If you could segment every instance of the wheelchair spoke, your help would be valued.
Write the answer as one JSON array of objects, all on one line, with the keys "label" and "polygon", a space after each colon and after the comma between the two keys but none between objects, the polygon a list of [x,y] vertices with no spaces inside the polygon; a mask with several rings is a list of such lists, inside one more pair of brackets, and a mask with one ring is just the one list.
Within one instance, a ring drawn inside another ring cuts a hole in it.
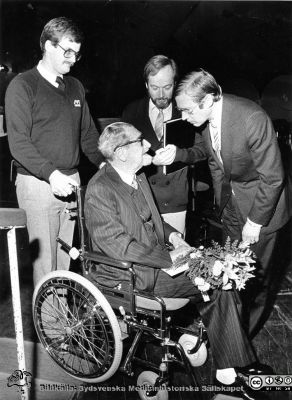
[{"label": "wheelchair spoke", "polygon": [[[84,278],[80,277],[73,273],[64,271],[57,272],[51,273],[52,278],[47,280],[39,289],[35,302],[34,317],[36,328],[39,336],[50,356],[65,370],[77,378],[83,378],[88,381],[100,381],[102,376],[111,376],[118,366],[117,361],[121,359],[121,348],[116,351],[116,344],[121,345],[121,339],[117,340],[117,333],[114,332],[112,323],[116,326],[117,332],[120,332],[118,322],[107,301],[97,289]],[[77,279],[68,279],[72,274]],[[110,310],[112,315],[109,319],[108,313]],[[91,292],[88,287],[92,288]]]}]

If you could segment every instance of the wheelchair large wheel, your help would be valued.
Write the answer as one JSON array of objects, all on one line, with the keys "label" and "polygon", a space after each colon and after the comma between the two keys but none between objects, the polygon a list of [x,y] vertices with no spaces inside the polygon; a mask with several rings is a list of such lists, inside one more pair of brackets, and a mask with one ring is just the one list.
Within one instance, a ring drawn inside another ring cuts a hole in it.
[{"label": "wheelchair large wheel", "polygon": [[197,342],[198,338],[197,336],[188,334],[183,334],[179,339],[178,343],[182,345],[184,351],[190,362],[193,367],[197,367],[203,365],[205,362],[207,358],[207,349],[205,343],[202,343],[197,352],[193,354],[188,354],[188,350],[194,348]]},{"label": "wheelchair large wheel", "polygon": [[120,364],[122,356],[122,344],[121,333],[118,321],[110,305],[102,293],[87,279],[73,272],[59,270],[47,274],[36,286],[33,297],[33,317],[36,331],[41,342],[52,359],[66,372],[73,377],[80,380],[93,383],[102,382],[110,378],[116,371]]},{"label": "wheelchair large wheel", "polygon": [[[169,396],[168,397],[168,392],[166,388],[155,388],[155,384],[158,377],[158,376],[155,372],[151,371],[143,371],[138,377],[137,381],[138,391],[139,396],[141,400],[168,400]],[[158,390],[154,390],[153,392],[153,389],[160,389]]]}]

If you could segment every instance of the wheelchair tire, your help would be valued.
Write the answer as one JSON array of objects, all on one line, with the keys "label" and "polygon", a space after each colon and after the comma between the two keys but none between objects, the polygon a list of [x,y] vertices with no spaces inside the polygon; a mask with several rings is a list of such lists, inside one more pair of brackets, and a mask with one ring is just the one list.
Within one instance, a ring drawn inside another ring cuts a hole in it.
[{"label": "wheelchair tire", "polygon": [[198,339],[198,337],[194,335],[186,334],[184,334],[179,338],[178,343],[182,346],[185,353],[190,362],[193,367],[198,367],[204,364],[207,358],[207,349],[205,343],[202,343],[200,347],[196,353],[192,354],[188,354],[188,350],[192,349],[196,344]]},{"label": "wheelchair tire", "polygon": [[169,397],[167,389],[161,388],[157,391],[155,395],[152,396],[147,394],[147,388],[149,387],[150,389],[155,387],[155,383],[159,375],[152,371],[144,371],[138,376],[137,381],[138,393],[141,400],[168,400]]},{"label": "wheelchair tire", "polygon": [[49,355],[63,370],[71,376],[84,382],[98,383],[109,379],[117,370],[121,362],[123,346],[121,337],[121,333],[118,321],[108,301],[95,285],[85,278],[70,271],[59,270],[48,273],[37,285],[33,295],[33,316],[35,328],[39,338]]}]

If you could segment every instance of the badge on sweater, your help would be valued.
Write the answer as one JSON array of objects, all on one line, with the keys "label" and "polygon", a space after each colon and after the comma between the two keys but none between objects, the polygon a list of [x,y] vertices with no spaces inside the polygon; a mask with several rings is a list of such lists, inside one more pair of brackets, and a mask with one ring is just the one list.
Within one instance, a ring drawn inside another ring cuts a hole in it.
[{"label": "badge on sweater", "polygon": [[81,107],[81,103],[80,100],[74,100],[74,107]]}]

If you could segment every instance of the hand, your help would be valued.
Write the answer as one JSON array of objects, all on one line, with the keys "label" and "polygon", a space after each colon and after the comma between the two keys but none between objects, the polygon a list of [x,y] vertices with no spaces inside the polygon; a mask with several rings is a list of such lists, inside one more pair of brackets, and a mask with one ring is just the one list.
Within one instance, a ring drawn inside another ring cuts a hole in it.
[{"label": "hand", "polygon": [[173,262],[180,256],[184,256],[190,253],[191,249],[189,245],[182,245],[180,246],[179,246],[173,250],[169,252],[172,262]]},{"label": "hand", "polygon": [[247,221],[244,226],[242,232],[242,241],[248,244],[253,244],[258,242],[261,228],[261,225],[256,225],[252,224],[248,221]]},{"label": "hand", "polygon": [[186,246],[190,249],[191,248],[187,242],[183,239],[180,233],[176,232],[172,232],[169,237],[169,242],[173,245],[175,249],[180,246]]},{"label": "hand", "polygon": [[162,148],[157,150],[155,155],[152,160],[153,164],[158,165],[156,166],[163,165],[168,165],[172,164],[175,158],[176,154],[176,146],[174,145],[168,145],[164,148]]},{"label": "hand", "polygon": [[79,185],[76,181],[69,176],[66,175],[57,170],[56,170],[50,175],[49,180],[51,188],[51,189],[54,195],[62,197],[66,197],[72,194],[73,190],[74,187],[78,187]]},{"label": "hand", "polygon": [[143,166],[146,166],[151,164],[152,162],[152,156],[148,155],[150,154],[145,153],[144,155],[143,153]]}]

